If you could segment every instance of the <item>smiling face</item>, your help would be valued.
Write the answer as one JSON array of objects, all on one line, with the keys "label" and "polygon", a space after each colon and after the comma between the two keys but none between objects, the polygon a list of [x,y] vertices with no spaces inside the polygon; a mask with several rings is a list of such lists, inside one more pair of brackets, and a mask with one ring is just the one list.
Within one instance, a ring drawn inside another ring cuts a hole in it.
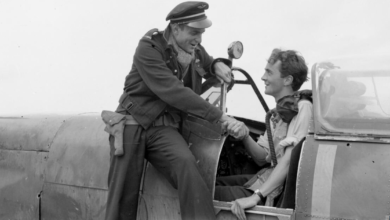
[{"label": "smiling face", "polygon": [[273,96],[277,100],[281,98],[289,93],[292,93],[291,82],[292,81],[291,76],[283,77],[283,79],[280,71],[281,61],[279,60],[274,63],[275,64],[267,63],[267,64],[265,68],[265,72],[261,79],[264,81],[265,85],[265,94]]},{"label": "smiling face", "polygon": [[202,35],[205,31],[205,29],[203,28],[196,28],[188,27],[187,25],[183,25],[181,29],[179,25],[177,25],[173,27],[173,32],[176,42],[180,48],[187,52],[188,53],[193,53],[196,47],[202,40]]}]

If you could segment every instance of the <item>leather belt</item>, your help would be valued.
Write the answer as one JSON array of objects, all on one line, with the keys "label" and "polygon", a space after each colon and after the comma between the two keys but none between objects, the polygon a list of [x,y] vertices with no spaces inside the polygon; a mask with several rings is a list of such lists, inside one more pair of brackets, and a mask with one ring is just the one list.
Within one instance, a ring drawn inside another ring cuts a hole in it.
[{"label": "leather belt", "polygon": [[179,128],[179,123],[174,121],[174,119],[168,114],[166,113],[160,116],[154,121],[152,125],[153,127],[162,126],[170,126],[175,128]]}]

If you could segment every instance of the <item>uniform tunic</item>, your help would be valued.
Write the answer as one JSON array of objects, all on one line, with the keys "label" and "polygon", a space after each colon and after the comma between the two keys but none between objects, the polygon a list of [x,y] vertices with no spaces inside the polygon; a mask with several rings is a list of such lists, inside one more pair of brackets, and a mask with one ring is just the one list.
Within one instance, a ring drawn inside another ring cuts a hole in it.
[{"label": "uniform tunic", "polygon": [[[222,115],[222,111],[208,103],[199,96],[202,92],[202,78],[216,77],[212,74],[212,66],[217,61],[207,54],[204,48],[200,45],[195,49],[195,58],[190,64],[183,79],[184,73],[177,60],[177,55],[172,45],[167,42],[169,28],[164,32],[159,32],[155,28],[146,34],[140,41],[134,56],[132,68],[126,78],[124,92],[119,101],[117,112],[132,115],[139,125],[127,125],[124,130],[123,143],[124,155],[120,157],[114,155],[114,137],[110,135],[111,158],[108,182],[109,189],[106,213],[106,219],[136,219],[138,200],[138,194],[144,159],[145,158],[164,175],[174,188],[178,189],[182,219],[215,219],[211,193],[199,172],[195,159],[178,129],[186,114],[192,114],[216,123]],[[220,60],[226,63],[226,60]]]}]

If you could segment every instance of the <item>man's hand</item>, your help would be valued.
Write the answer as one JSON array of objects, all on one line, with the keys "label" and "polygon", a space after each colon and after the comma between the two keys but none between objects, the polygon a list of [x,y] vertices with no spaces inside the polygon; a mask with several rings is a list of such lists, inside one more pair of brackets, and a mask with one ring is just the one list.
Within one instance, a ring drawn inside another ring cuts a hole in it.
[{"label": "man's hand", "polygon": [[214,70],[217,77],[219,79],[222,81],[222,80],[227,83],[229,84],[231,81],[231,70],[225,63],[221,62],[216,62],[214,65]]},{"label": "man's hand", "polygon": [[236,119],[233,118],[228,116],[224,113],[223,114],[219,120],[219,122],[223,123],[221,125],[221,127],[223,131],[223,133],[227,132],[227,125],[234,122]]},{"label": "man's hand", "polygon": [[233,214],[235,214],[238,219],[241,220],[246,220],[246,218],[244,210],[248,208],[254,207],[258,202],[260,197],[253,195],[252,196],[244,198],[241,198],[234,201],[232,207],[231,205],[231,210]]},{"label": "man's hand", "polygon": [[237,201],[238,200],[234,200],[232,205],[231,208],[232,213],[240,220],[246,220],[246,217],[245,212],[243,208],[241,206]]},{"label": "man's hand", "polygon": [[242,140],[249,136],[249,130],[243,122],[236,120],[230,123],[226,122],[225,123],[226,129],[230,135],[239,140]]},{"label": "man's hand", "polygon": [[[294,147],[298,142],[297,138],[293,137],[286,137],[286,138],[279,142],[279,144],[275,147],[275,151],[278,156],[278,152],[284,149],[283,151],[285,151],[285,148],[288,147]],[[266,158],[266,161],[271,162],[271,156],[269,153]]]},{"label": "man's hand", "polygon": [[279,146],[282,148],[284,148],[288,146],[295,146],[298,142],[297,138],[290,136],[292,137],[287,137],[281,141],[280,140]]},{"label": "man's hand", "polygon": [[249,130],[245,125],[244,123],[233,118],[229,117],[224,114],[221,118],[220,120],[222,123],[222,128],[229,133],[229,134],[238,139],[241,140],[249,136]]}]

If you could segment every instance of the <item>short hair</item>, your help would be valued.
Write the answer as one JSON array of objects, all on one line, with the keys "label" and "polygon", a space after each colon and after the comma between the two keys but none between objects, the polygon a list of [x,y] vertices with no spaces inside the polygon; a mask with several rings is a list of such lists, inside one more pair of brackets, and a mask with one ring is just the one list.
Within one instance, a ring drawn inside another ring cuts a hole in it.
[{"label": "short hair", "polygon": [[188,23],[184,23],[174,24],[170,23],[170,27],[172,31],[173,25],[177,25],[178,26],[180,30],[184,30],[185,26],[187,26]]},{"label": "short hair", "polygon": [[303,57],[293,50],[288,50],[284,51],[280,49],[274,49],[271,54],[267,62],[274,65],[279,59],[281,62],[280,70],[282,78],[286,77],[290,75],[293,77],[292,87],[293,91],[298,91],[304,82],[308,80],[308,68]]}]

